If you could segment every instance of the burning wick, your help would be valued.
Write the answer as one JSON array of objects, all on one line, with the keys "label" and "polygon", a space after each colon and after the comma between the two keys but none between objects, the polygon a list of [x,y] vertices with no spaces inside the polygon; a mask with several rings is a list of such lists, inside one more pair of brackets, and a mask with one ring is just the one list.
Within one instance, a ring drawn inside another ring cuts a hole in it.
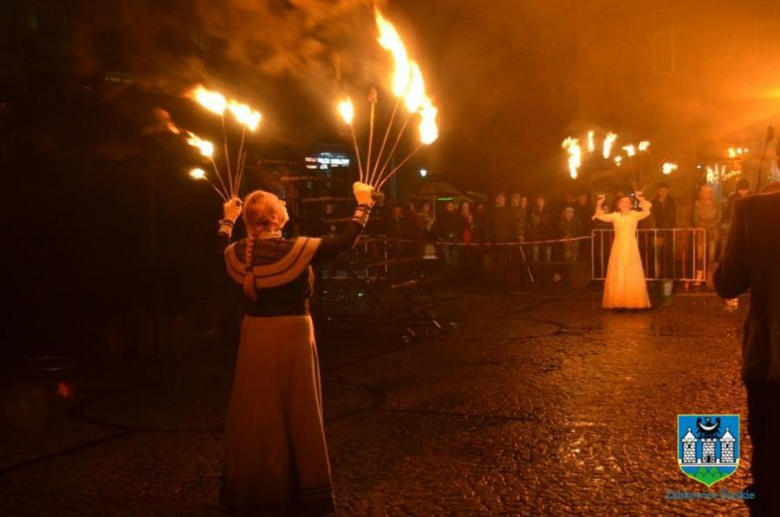
[{"label": "burning wick", "polygon": [[224,96],[217,92],[208,90],[199,85],[193,92],[194,99],[205,108],[219,115],[223,115],[227,107],[227,102]]},{"label": "burning wick", "polygon": [[603,146],[603,155],[604,159],[608,159],[611,155],[613,145],[617,138],[617,135],[611,132],[609,132],[604,141]]},{"label": "burning wick", "polygon": [[563,141],[562,146],[569,154],[568,164],[571,178],[576,180],[578,176],[578,170],[581,165],[581,159],[582,153],[581,148],[577,139],[569,137]]},{"label": "burning wick", "polygon": [[220,196],[224,201],[228,201],[226,197],[208,178],[204,170],[199,168],[194,168],[189,172],[189,176],[195,180],[205,180]]},{"label": "burning wick", "polygon": [[625,146],[622,148],[630,158],[636,155],[636,150],[635,146],[632,144],[630,145]]},{"label": "burning wick", "polygon": [[670,175],[673,171],[677,170],[678,166],[677,164],[676,164],[668,162],[662,164],[662,171],[664,175]]},{"label": "burning wick", "polygon": [[614,159],[615,162],[617,166],[620,166],[622,163],[622,156],[616,156]]},{"label": "burning wick", "polygon": [[593,153],[595,150],[595,142],[594,138],[595,134],[593,130],[589,130],[587,136],[587,140],[588,142],[587,149],[589,153]]},{"label": "burning wick", "polygon": [[353,124],[354,116],[354,107],[351,99],[349,97],[338,103],[337,107],[340,115],[346,124],[350,127],[350,131],[352,138],[356,157],[358,164],[360,181],[364,182],[364,174],[361,157]]},{"label": "burning wick", "polygon": [[644,152],[648,150],[650,145],[650,142],[648,141],[643,141],[638,144],[638,149],[640,152]]}]

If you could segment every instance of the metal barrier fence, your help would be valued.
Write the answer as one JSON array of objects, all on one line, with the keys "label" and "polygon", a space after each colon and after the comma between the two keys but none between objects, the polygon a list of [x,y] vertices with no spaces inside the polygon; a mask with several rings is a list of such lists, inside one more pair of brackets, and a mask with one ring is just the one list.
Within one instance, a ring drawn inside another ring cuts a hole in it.
[{"label": "metal barrier fence", "polygon": [[[708,257],[708,244],[706,230],[699,228],[688,228],[684,229],[637,229],[637,238],[646,279],[650,281],[676,280],[690,282],[706,282],[709,264]],[[606,278],[608,264],[615,232],[611,229],[594,229],[592,233],[591,259],[592,259],[592,280],[602,280]]]}]

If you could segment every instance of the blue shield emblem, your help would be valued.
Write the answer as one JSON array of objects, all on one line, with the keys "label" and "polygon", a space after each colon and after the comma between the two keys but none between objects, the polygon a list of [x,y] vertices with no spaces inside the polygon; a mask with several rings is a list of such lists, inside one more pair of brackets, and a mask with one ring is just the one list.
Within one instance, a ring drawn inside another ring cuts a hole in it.
[{"label": "blue shield emblem", "polygon": [[708,487],[728,477],[737,470],[739,462],[740,438],[740,424],[739,415],[703,415],[678,415],[678,436],[677,442],[679,466],[686,475],[708,486]]}]

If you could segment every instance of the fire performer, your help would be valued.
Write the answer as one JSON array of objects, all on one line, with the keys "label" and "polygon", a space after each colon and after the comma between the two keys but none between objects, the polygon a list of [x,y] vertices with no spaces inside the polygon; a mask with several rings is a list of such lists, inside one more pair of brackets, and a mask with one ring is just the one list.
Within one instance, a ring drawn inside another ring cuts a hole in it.
[{"label": "fire performer", "polygon": [[636,234],[637,225],[639,221],[649,216],[652,204],[645,199],[642,192],[635,192],[636,197],[639,201],[642,212],[631,210],[631,200],[627,197],[621,197],[616,202],[618,212],[604,213],[602,207],[605,198],[604,194],[599,194],[594,219],[613,224],[615,235],[610,255],[607,272],[602,305],[605,308],[645,309],[651,307]]},{"label": "fire performer", "polygon": [[[226,451],[222,492],[223,501],[234,510],[266,515],[299,514],[328,514],[335,511],[331,483],[331,475],[323,424],[322,400],[318,359],[309,305],[313,283],[312,264],[324,262],[352,248],[366,225],[373,203],[373,187],[355,182],[353,189],[358,206],[352,219],[337,237],[284,239],[281,231],[289,219],[285,203],[273,194],[259,190],[247,195],[243,203],[236,197],[225,203],[219,234],[220,247],[224,252],[228,273],[243,289],[245,294],[239,351],[226,428]],[[248,238],[229,244],[234,224],[242,212]]]}]

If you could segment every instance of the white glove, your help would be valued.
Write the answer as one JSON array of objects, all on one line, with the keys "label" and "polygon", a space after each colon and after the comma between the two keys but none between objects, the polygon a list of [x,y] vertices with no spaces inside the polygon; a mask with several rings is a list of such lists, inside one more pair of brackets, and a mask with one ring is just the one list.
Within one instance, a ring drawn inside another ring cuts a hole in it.
[{"label": "white glove", "polygon": [[353,192],[358,205],[366,205],[370,207],[374,205],[374,201],[373,196],[374,188],[371,186],[361,182],[355,182],[353,185]]},{"label": "white glove", "polygon": [[241,214],[242,210],[242,202],[240,198],[236,197],[230,199],[223,204],[223,211],[224,219],[229,220],[235,223]]}]

